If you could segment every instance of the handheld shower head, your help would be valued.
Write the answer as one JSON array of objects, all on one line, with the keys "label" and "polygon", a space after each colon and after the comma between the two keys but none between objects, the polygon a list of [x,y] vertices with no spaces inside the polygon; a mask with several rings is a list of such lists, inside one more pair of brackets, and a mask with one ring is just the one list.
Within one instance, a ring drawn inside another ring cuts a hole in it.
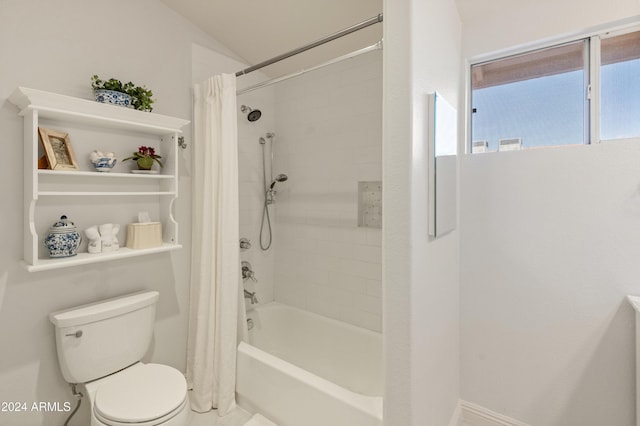
[{"label": "handheld shower head", "polygon": [[253,122],[257,121],[261,116],[261,111],[257,109],[252,109],[252,108],[242,104],[241,108],[241,112],[246,113],[248,113],[247,116],[248,121]]},{"label": "handheld shower head", "polygon": [[276,184],[276,183],[280,182],[284,182],[288,180],[288,176],[285,174],[278,174],[271,184],[269,189],[272,190]]}]

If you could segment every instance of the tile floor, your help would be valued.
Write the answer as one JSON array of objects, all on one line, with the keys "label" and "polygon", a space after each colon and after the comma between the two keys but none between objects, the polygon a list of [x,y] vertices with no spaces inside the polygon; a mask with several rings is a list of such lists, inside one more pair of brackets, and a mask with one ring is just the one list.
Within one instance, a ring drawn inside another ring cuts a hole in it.
[{"label": "tile floor", "polygon": [[206,413],[198,413],[194,412],[190,426],[243,426],[251,418],[251,414],[239,407],[237,407],[233,412],[223,417],[219,417],[216,410],[212,410]]}]

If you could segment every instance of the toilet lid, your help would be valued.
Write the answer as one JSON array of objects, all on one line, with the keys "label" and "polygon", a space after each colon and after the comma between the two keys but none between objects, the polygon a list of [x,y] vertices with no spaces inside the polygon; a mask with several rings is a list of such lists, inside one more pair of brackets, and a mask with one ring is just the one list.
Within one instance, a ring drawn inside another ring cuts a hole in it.
[{"label": "toilet lid", "polygon": [[162,417],[175,410],[182,404],[186,397],[187,387],[185,378],[179,371],[169,366],[156,364],[146,364],[137,368],[122,372],[107,383],[100,386],[96,392],[94,408],[99,415],[116,422],[141,423]]}]

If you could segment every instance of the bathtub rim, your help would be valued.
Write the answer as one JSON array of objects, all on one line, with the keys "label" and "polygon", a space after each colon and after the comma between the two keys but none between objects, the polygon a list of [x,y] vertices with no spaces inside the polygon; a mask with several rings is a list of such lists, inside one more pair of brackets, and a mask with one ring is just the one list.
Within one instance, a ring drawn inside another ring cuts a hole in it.
[{"label": "bathtub rim", "polygon": [[381,423],[383,419],[383,396],[369,396],[357,393],[345,388],[280,358],[258,348],[245,341],[241,341],[237,347],[238,352],[244,353],[245,355],[271,367],[283,374],[296,377],[306,384],[326,394],[333,396],[353,408],[365,414],[376,417]]}]

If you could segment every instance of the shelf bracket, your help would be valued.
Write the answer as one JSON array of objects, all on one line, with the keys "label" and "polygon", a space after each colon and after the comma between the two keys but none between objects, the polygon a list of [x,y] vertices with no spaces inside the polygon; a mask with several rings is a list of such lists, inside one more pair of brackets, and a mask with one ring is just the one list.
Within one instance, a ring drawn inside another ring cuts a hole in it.
[{"label": "shelf bracket", "polygon": [[187,144],[185,141],[185,140],[184,136],[179,136],[177,142],[179,147],[184,150],[185,149],[187,148]]}]

